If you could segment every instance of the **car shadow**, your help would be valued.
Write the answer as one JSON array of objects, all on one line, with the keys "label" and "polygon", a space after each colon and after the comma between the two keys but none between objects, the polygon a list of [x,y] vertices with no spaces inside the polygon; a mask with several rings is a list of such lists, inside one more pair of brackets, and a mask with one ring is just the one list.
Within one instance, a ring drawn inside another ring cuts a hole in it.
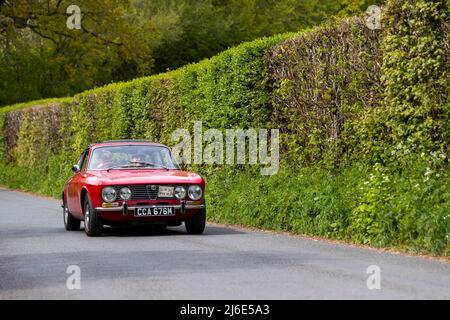
[{"label": "car shadow", "polygon": [[[139,237],[162,236],[190,236],[185,230],[184,226],[174,227],[170,227],[163,229],[151,226],[135,226],[131,227],[105,227],[102,236],[105,237]],[[225,227],[207,225],[203,234],[203,236],[225,235],[244,234],[246,232]]]}]

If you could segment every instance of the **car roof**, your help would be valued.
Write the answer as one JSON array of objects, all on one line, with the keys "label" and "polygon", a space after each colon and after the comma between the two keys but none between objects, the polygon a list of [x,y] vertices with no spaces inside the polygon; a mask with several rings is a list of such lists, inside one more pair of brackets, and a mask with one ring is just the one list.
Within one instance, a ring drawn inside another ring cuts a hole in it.
[{"label": "car roof", "polygon": [[140,140],[136,139],[134,140],[112,140],[96,143],[91,144],[90,147],[91,148],[103,147],[110,146],[132,145],[142,145],[155,146],[168,147],[165,145],[146,140]]}]

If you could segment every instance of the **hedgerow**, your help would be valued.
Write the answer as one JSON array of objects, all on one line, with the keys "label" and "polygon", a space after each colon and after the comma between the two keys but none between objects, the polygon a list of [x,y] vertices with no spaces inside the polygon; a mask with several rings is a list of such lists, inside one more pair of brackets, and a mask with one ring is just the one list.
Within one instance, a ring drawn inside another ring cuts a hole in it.
[{"label": "hedgerow", "polygon": [[367,28],[363,17],[356,17],[349,20],[339,21],[332,21],[312,32],[304,33],[285,41],[271,49],[269,56],[271,80],[274,88],[273,101],[273,120],[282,130],[284,141],[284,152],[292,159],[301,159],[302,165],[326,161],[333,163],[340,161],[344,155],[350,155],[355,145],[355,127],[368,109],[379,108],[382,91],[380,84],[380,70],[382,62],[380,51],[381,31]]},{"label": "hedgerow", "polygon": [[281,128],[281,171],[272,177],[261,176],[254,166],[190,166],[206,177],[208,211],[210,220],[346,240],[382,247],[394,246],[410,251],[450,256],[450,166],[448,161],[450,132],[448,11],[444,1],[408,0],[390,0],[383,10],[382,30],[369,30],[363,17],[333,21],[309,31],[261,39],[232,48],[213,58],[164,74],[111,85],[85,92],[70,98],[32,102],[0,109],[0,127],[4,136],[0,141],[0,185],[60,197],[64,182],[71,176],[71,166],[90,143],[111,139],[144,138],[172,145],[171,134],[177,127],[192,130],[194,121],[202,121],[204,128]]}]

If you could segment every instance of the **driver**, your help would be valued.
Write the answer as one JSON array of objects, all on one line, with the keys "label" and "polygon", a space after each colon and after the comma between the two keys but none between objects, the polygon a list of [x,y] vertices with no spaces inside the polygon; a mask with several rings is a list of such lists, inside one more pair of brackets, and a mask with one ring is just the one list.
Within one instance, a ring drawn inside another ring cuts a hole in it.
[{"label": "driver", "polygon": [[131,162],[137,164],[144,162],[145,162],[145,155],[143,154],[134,154],[131,159]]}]

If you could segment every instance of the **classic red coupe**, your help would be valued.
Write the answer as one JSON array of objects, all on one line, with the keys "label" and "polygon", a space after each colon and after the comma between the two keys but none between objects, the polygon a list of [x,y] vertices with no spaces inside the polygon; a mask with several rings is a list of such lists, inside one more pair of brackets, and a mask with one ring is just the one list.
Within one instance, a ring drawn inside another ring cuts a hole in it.
[{"label": "classic red coupe", "polygon": [[102,234],[104,225],[120,225],[151,224],[164,227],[171,226],[180,226],[184,221],[187,232],[191,234],[200,234],[204,232],[206,217],[206,209],[204,197],[205,183],[201,176],[194,173],[182,171],[173,158],[170,149],[164,145],[142,140],[122,140],[118,141],[108,141],[90,145],[81,155],[78,162],[72,169],[75,173],[65,185],[62,195],[62,204],[65,230],[79,230],[81,221],[84,221],[85,231],[88,236],[98,236]]}]

